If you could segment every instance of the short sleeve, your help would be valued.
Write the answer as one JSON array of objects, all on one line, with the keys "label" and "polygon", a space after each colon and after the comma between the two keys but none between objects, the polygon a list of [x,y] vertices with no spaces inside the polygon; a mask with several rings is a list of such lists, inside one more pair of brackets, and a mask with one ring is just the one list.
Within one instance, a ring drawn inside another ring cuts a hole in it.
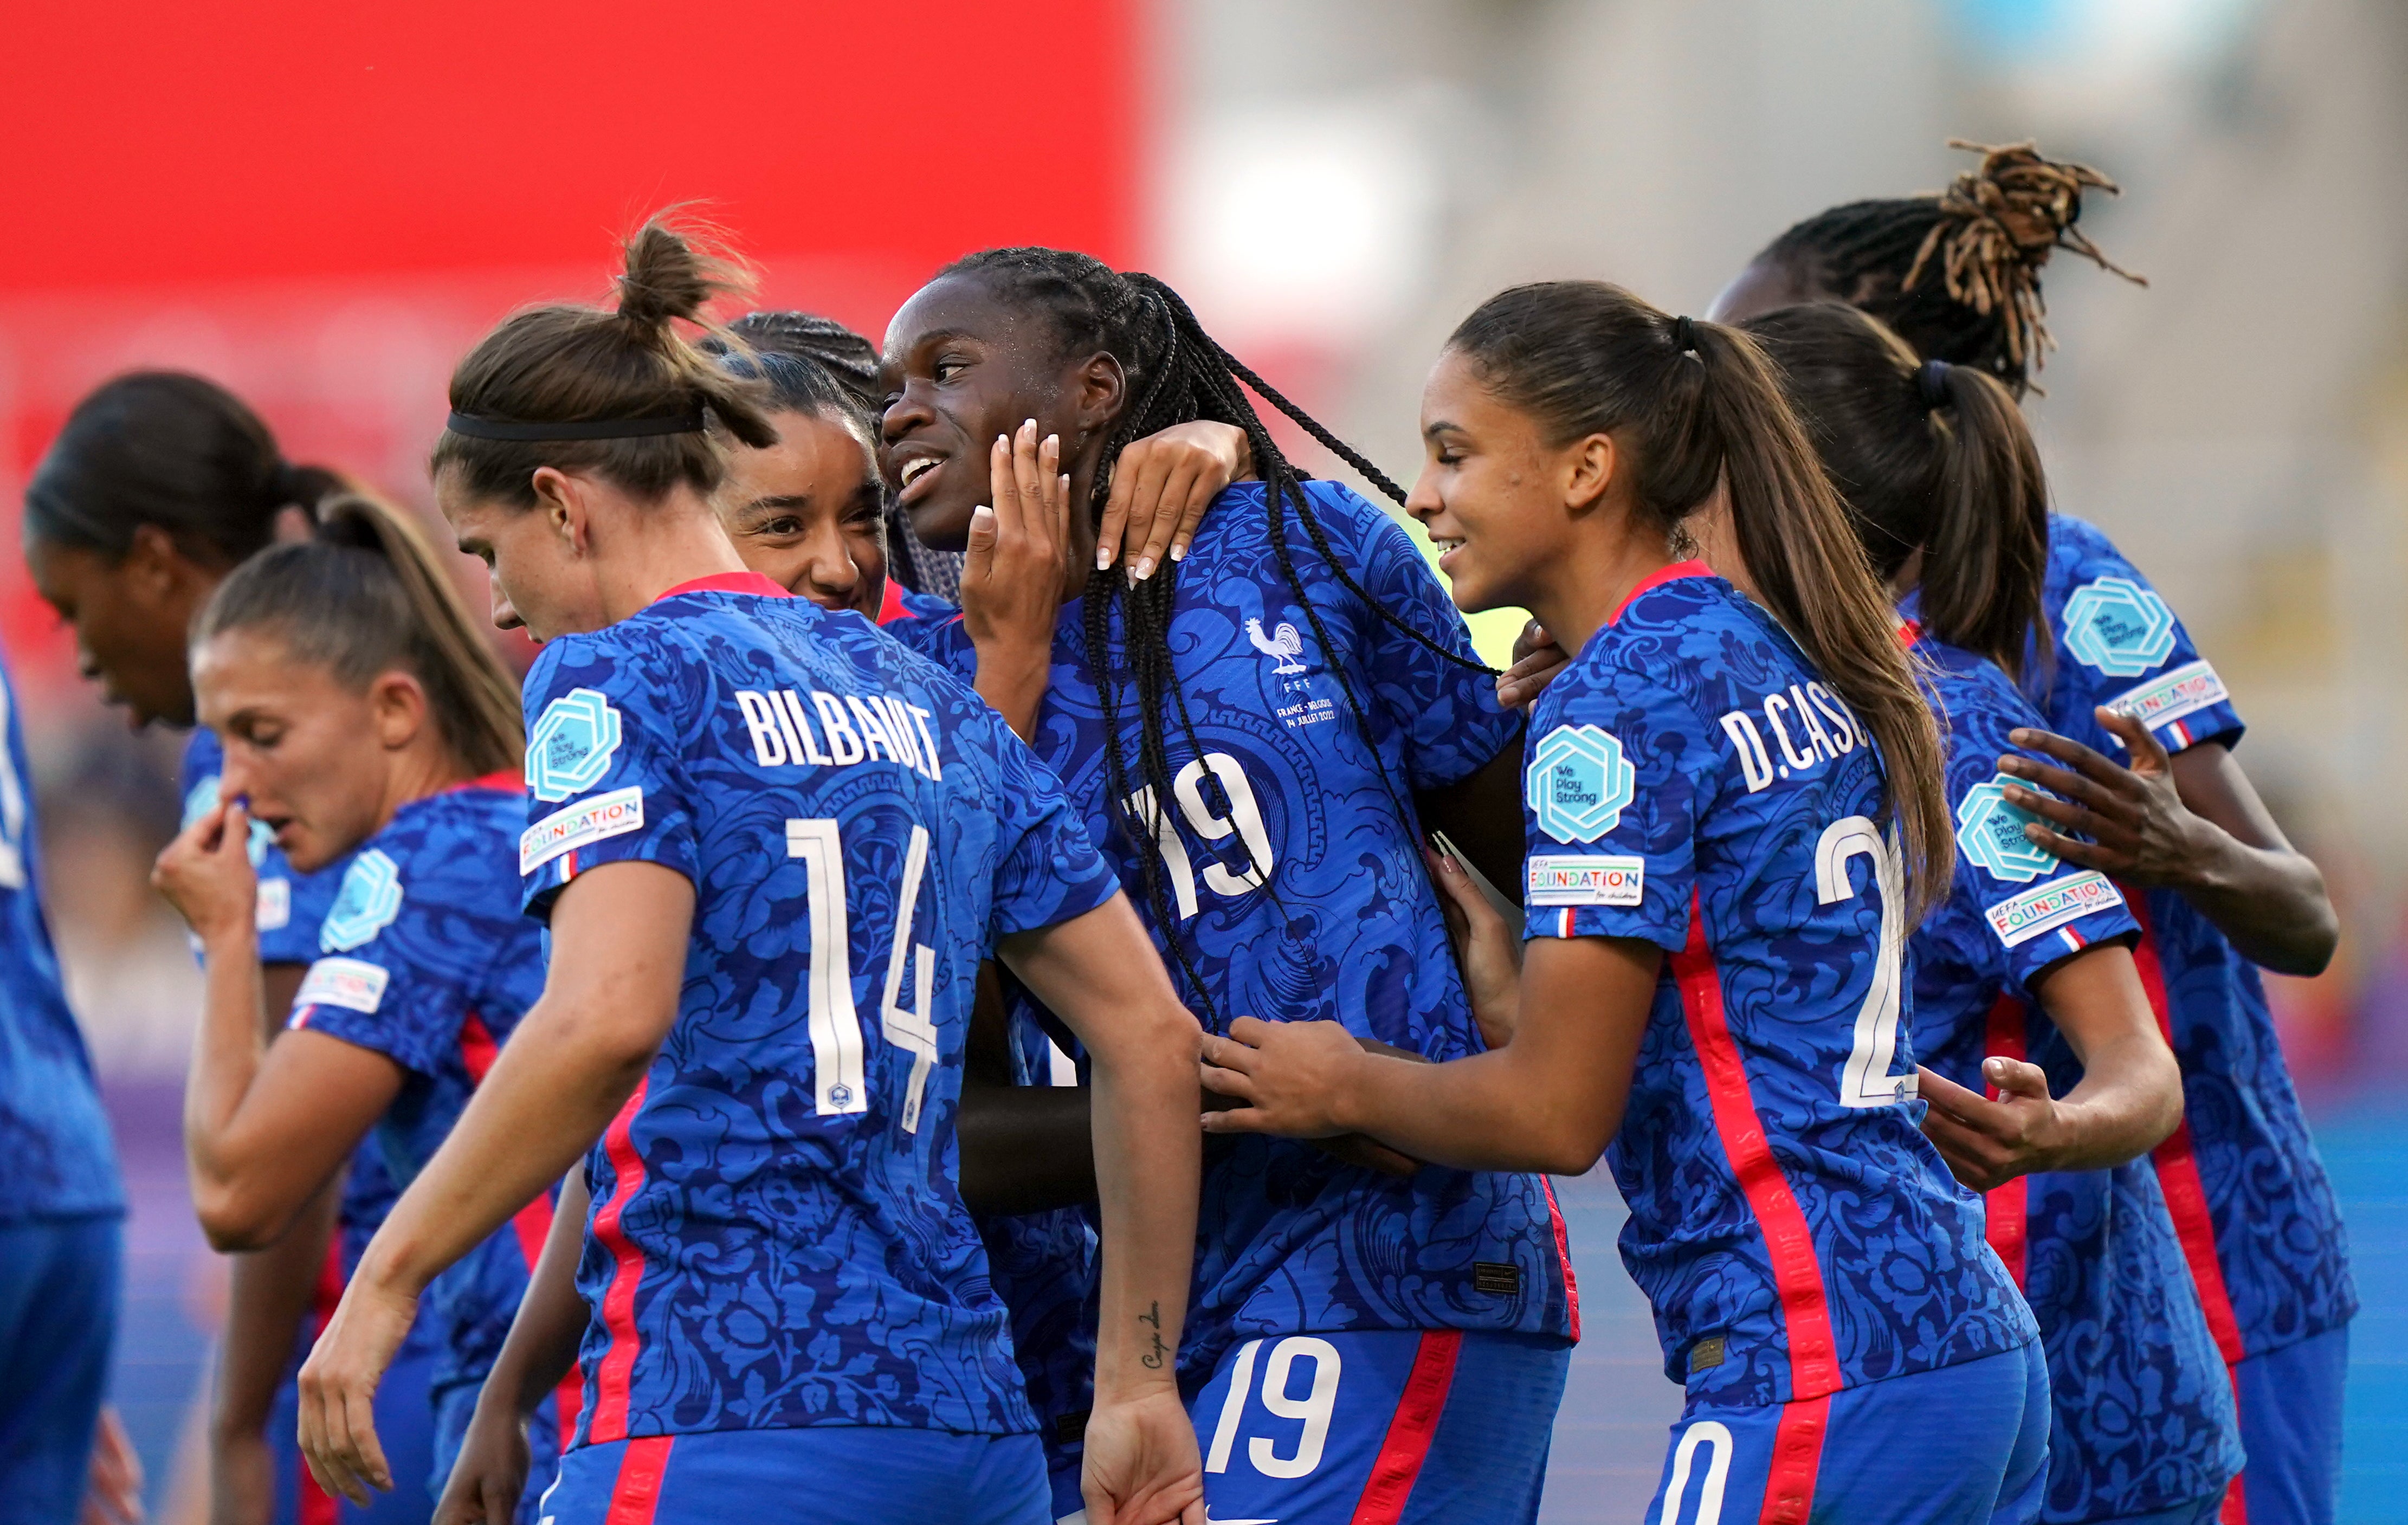
[{"label": "short sleeve", "polygon": [[523,904],[530,914],[547,919],[558,891],[578,875],[605,863],[624,861],[653,862],[699,882],[698,805],[681,753],[678,718],[707,712],[699,677],[674,645],[610,639],[607,631],[596,636],[565,637],[549,645],[525,680],[527,825],[520,839],[519,859]]},{"label": "short sleeve", "polygon": [[2172,753],[2209,740],[2237,746],[2245,727],[2223,682],[2170,607],[2141,573],[2094,527],[2062,517],[2052,520],[2054,582],[2065,589],[2053,626],[2056,648],[2052,711],[2088,718],[2090,708],[2103,705],[2142,720]]},{"label": "short sleeve", "polygon": [[2006,981],[2028,993],[2029,981],[2055,962],[2099,942],[2132,935],[2139,930],[2117,889],[2101,873],[2065,862],[2025,838],[2024,827],[2039,819],[2007,803],[2002,791],[2014,780],[1997,768],[2000,757],[2020,751],[2007,738],[2017,726],[2040,726],[2041,719],[2000,673],[1988,682],[1978,673],[1948,684],[1942,707],[1949,734],[1949,791],[1957,851],[1951,904],[1947,910],[1957,944],[1981,967],[2000,970]]},{"label": "short sleeve", "polygon": [[1639,937],[1676,952],[1686,943],[1696,871],[1696,838],[1717,785],[1719,767],[1714,738],[1688,701],[1659,679],[1613,663],[1576,663],[1556,677],[1535,708],[1524,779],[1527,844],[1525,893],[1526,937]]},{"label": "short sleeve", "polygon": [[[1353,512],[1363,516],[1361,582],[1375,603],[1422,639],[1373,613],[1361,620],[1361,664],[1368,674],[1373,703],[1406,741],[1406,775],[1417,791],[1440,788],[1469,777],[1512,746],[1523,732],[1523,717],[1498,705],[1494,677],[1473,646],[1468,628],[1436,573],[1402,527],[1377,507],[1347,493]],[[1319,504],[1344,489],[1315,482],[1310,488]]]},{"label": "short sleeve", "polygon": [[980,710],[979,720],[998,777],[990,805],[996,810],[999,851],[992,899],[990,948],[995,938],[1068,921],[1109,902],[1121,887],[1116,873],[1096,849],[1079,814],[1064,794],[1058,780],[1023,742],[988,711]]},{"label": "short sleeve", "polygon": [[423,894],[415,899],[395,860],[372,847],[352,858],[322,924],[319,955],[305,976],[287,1023],[288,1029],[314,1031],[385,1056],[406,1070],[429,1076],[440,1074],[458,1045],[463,1015],[469,1007],[467,986],[443,966],[467,948],[451,948],[441,910]]}]

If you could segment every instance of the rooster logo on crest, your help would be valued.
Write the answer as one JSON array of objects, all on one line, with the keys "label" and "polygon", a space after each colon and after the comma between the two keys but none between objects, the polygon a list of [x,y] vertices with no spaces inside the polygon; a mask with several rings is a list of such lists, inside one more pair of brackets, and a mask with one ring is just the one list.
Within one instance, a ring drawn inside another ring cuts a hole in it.
[{"label": "rooster logo on crest", "polygon": [[1306,672],[1304,664],[1295,660],[1304,648],[1300,635],[1293,622],[1281,621],[1269,635],[1266,635],[1260,619],[1247,618],[1245,625],[1250,641],[1258,651],[1276,660],[1274,674],[1283,675]]}]

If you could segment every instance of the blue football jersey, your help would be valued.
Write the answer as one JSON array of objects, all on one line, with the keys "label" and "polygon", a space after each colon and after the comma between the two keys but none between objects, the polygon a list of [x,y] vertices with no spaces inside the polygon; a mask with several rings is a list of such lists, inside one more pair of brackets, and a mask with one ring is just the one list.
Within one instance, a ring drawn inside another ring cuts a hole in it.
[{"label": "blue football jersey", "polygon": [[[2140,1159],[2112,1169],[2028,1175],[1985,1194],[1986,1236],[2024,1291],[2041,1329],[2050,1369],[2054,1418],[2042,1518],[2061,1524],[2152,1514],[2218,1493],[2242,1461],[2229,1378],[2210,1336],[2150,1162]],[[2014,729],[2043,725],[2036,707],[1993,663],[1924,634],[1915,644],[1948,748],[1948,791],[1959,849],[1951,897],[1911,937],[1914,1039],[1920,1062],[1957,1084],[1981,1092],[1984,1057],[2000,1054],[2041,1064],[2059,1097],[2081,1081],[2082,1064],[2031,993],[2032,981],[2055,963],[2101,940],[2137,940],[2138,928],[2114,886],[2100,873],[2066,863],[2024,839],[2023,825],[2036,819],[2004,803],[1999,763]]]},{"label": "blue football jersey", "polygon": [[1983,1236],[1983,1213],[1921,1133],[1904,958],[1906,899],[1894,831],[1883,822],[1881,770],[1868,734],[1774,621],[1700,563],[1689,562],[1644,583],[1541,694],[1532,717],[1526,784],[1529,834],[1526,935],[1644,938],[1669,954],[1643,1037],[1624,1122],[1606,1155],[1632,1213],[1621,1238],[1624,1261],[1653,1304],[1668,1374],[1697,1402],[1783,1403],[2010,1350],[2036,1337],[2030,1313]]},{"label": "blue football jersey", "polygon": [[1000,936],[1064,922],[1109,902],[1119,887],[1054,781],[974,693],[851,613],[827,613],[750,573],[689,582],[617,625],[550,642],[527,677],[529,823],[520,841],[526,905],[540,917],[574,876],[620,860],[654,862],[694,881],[697,902],[681,1010],[645,1078],[588,1159],[594,1207],[579,1282],[594,1314],[583,1345],[589,1384],[580,1443],[706,1430],[872,1424],[1002,1434],[1035,1430],[984,1251],[959,1197],[954,1116],[977,969]]},{"label": "blue football jersey", "polygon": [[[409,803],[351,856],[320,929],[319,947],[288,1022],[381,1054],[406,1072],[404,1085],[361,1150],[375,1157],[367,1182],[404,1190],[446,1138],[502,1043],[541,993],[545,976],[541,928],[522,914],[512,849],[525,812],[518,778],[508,775],[476,780]],[[493,1363],[525,1287],[532,1261],[526,1240],[549,1226],[550,1195],[529,1208],[530,1220],[505,1227],[429,1287],[418,1328],[443,1347],[432,1379],[437,1387],[481,1379]]]},{"label": "blue football jersey", "polygon": [[0,1156],[8,1162],[7,1187],[0,1194],[0,1224],[122,1213],[125,1205],[114,1146],[83,1039],[69,1006],[40,898],[39,846],[22,726],[12,679],[0,667]]},{"label": "blue football jersey", "polygon": [[[1116,806],[1096,672],[1088,658],[1083,598],[1062,609],[1035,748],[1063,779],[1153,933],[1184,1001],[1219,1032],[1238,1016],[1340,1021],[1357,1033],[1445,1061],[1481,1048],[1421,850],[1410,795],[1465,779],[1514,744],[1521,718],[1498,708],[1487,672],[1451,663],[1384,622],[1343,584],[1289,515],[1290,555],[1343,671],[1335,674],[1277,561],[1260,482],[1227,488],[1211,505],[1176,577],[1168,646],[1183,703],[1168,724],[1175,799],[1158,812],[1138,769],[1140,728],[1118,617],[1109,630],[1127,792]],[[1578,1323],[1561,1227],[1542,1177],[1426,1168],[1405,1179],[1342,1163],[1299,1142],[1250,1136],[1213,1141],[1205,1165],[1194,1300],[1180,1364],[1191,1394],[1235,1343],[1262,1336],[1338,1330],[1488,1329],[1573,1338]],[[1460,616],[1400,525],[1341,485],[1305,485],[1340,566],[1383,606],[1452,652],[1477,661]],[[976,658],[957,620],[888,629],[970,676]],[[1184,959],[1172,951],[1149,881],[1159,885]]]},{"label": "blue football jersey", "polygon": [[[2128,897],[2145,934],[2135,956],[2185,1076],[2185,1124],[2155,1155],[2158,1176],[2197,1281],[2200,1299],[2228,1363],[2344,1324],[2358,1309],[2344,1225],[2288,1074],[2258,970],[2177,891],[2158,890]],[[2143,718],[2172,752],[2206,741],[2237,744],[2243,726],[2223,686],[2162,598],[2100,531],[2078,519],[2053,515],[2044,603],[2056,648],[2042,709],[2052,729],[2120,759],[2121,744],[2094,719],[2095,706],[2112,706]]]}]

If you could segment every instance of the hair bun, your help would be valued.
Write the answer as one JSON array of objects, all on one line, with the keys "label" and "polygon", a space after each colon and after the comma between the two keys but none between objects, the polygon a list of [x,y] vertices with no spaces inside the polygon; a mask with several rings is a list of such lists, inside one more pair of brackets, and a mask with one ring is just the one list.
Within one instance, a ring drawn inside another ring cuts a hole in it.
[{"label": "hair bun", "polygon": [[666,329],[673,320],[701,322],[710,301],[723,292],[739,288],[745,273],[727,257],[705,250],[699,238],[687,235],[663,216],[648,221],[624,246],[624,270],[616,282],[617,314],[629,323],[647,329]]}]

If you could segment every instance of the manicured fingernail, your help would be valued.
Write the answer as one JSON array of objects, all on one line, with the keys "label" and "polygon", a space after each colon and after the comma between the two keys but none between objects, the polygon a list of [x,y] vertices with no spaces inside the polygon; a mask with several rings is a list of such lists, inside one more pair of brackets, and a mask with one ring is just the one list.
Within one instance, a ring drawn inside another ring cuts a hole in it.
[{"label": "manicured fingernail", "polygon": [[1186,542],[1175,542],[1170,549],[1169,553],[1170,560],[1175,563],[1183,562],[1183,558],[1187,554],[1189,547]]},{"label": "manicured fingernail", "polygon": [[1096,568],[1099,571],[1109,569],[1112,562],[1114,553],[1113,548],[1106,544],[1098,544],[1096,555]]},{"label": "manicured fingernail", "polygon": [[1141,582],[1150,578],[1155,569],[1156,563],[1153,556],[1140,557],[1134,569],[1134,580]]}]

